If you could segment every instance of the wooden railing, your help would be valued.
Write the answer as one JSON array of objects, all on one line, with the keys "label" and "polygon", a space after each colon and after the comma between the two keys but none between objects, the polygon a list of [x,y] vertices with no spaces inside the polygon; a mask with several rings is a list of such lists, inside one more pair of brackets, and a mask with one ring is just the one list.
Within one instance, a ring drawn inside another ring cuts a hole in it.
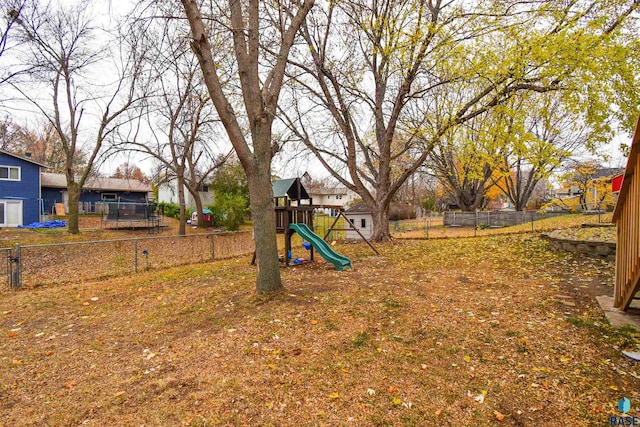
[{"label": "wooden railing", "polygon": [[280,233],[287,231],[290,223],[301,223],[306,224],[309,228],[313,229],[313,212],[316,207],[308,206],[275,206],[276,220],[276,230]]},{"label": "wooden railing", "polygon": [[627,310],[636,294],[640,289],[640,157],[640,118],[633,139],[631,150],[618,200],[613,217],[613,221],[617,227],[616,266],[616,278],[614,290],[614,306],[622,310]]}]

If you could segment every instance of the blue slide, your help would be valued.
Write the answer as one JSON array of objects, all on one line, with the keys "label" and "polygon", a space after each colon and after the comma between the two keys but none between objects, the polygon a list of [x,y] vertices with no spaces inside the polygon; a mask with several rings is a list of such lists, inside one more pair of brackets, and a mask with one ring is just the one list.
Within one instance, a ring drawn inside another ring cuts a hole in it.
[{"label": "blue slide", "polygon": [[310,242],[311,244],[316,250],[326,261],[334,264],[336,270],[341,271],[353,268],[350,259],[335,252],[326,241],[316,234],[305,224],[290,224],[289,228],[295,231],[304,239]]}]

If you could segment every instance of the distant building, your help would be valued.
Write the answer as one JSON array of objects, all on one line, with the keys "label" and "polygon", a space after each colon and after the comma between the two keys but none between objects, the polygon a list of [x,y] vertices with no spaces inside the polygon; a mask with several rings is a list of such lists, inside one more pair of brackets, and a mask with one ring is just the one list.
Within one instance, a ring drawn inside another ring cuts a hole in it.
[{"label": "distant building", "polygon": [[[153,200],[153,193],[150,185],[134,180],[114,178],[94,177],[89,177],[85,183],[80,196],[80,213],[100,213],[100,208],[96,209],[96,204],[112,202],[126,202],[145,203]],[[42,196],[44,212],[48,214],[56,213],[54,205],[62,203],[66,212],[68,213],[68,194],[66,176],[60,173],[41,173]]]},{"label": "distant building", "polygon": [[[351,207],[343,213],[355,229],[356,228],[367,240],[373,235],[373,225],[372,212],[364,202],[360,202]],[[349,225],[345,225],[345,238],[348,240],[361,240],[362,237],[354,229],[349,229]]]},{"label": "distant building", "polygon": [[328,206],[324,209],[327,214],[333,217],[337,216],[338,210],[340,208],[344,208],[350,205],[354,200],[358,198],[357,194],[343,186],[310,186],[305,184],[308,192],[313,201],[313,205]]},{"label": "distant building", "polygon": [[602,209],[613,210],[618,196],[612,193],[610,187],[610,183],[614,177],[624,172],[623,168],[599,168],[588,174],[583,177],[584,182],[578,184],[574,181],[563,183],[561,187],[555,191],[555,199],[554,204],[562,208],[573,210],[593,210]]},{"label": "distant building", "polygon": [[[179,204],[177,179],[176,178],[163,182],[158,185],[158,202],[171,203]],[[200,196],[203,206],[212,205],[214,202],[214,192],[208,185],[204,184],[200,188],[198,192]],[[195,209],[196,207],[195,200],[192,194],[188,190],[186,186],[184,186],[185,204],[186,208],[191,209]]]}]

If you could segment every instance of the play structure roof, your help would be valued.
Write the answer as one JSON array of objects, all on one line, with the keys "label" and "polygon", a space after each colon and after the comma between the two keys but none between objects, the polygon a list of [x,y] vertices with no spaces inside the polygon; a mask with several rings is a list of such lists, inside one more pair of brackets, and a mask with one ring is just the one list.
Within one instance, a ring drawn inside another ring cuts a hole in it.
[{"label": "play structure roof", "polygon": [[307,200],[311,198],[300,181],[300,178],[289,178],[275,181],[272,186],[274,198],[288,197],[293,200]]}]

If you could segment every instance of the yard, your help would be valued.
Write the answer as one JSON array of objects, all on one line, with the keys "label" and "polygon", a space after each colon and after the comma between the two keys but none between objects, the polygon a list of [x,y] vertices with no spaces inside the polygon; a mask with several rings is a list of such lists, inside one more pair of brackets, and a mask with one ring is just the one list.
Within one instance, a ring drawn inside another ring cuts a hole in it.
[{"label": "yard", "polygon": [[531,234],[461,239],[403,241],[378,246],[382,256],[374,256],[365,244],[337,245],[337,250],[353,259],[355,269],[340,273],[321,263],[282,269],[286,292],[269,299],[254,296],[255,271],[248,257],[151,272],[101,281],[4,293],[0,305],[1,358],[0,363],[0,425],[220,425],[285,426],[564,425],[608,425],[610,416],[619,416],[617,400],[625,396],[632,401],[631,415],[640,415],[640,368],[620,354],[622,349],[639,347],[637,332],[609,327],[593,296],[612,293],[612,261],[550,252],[546,242]]}]

